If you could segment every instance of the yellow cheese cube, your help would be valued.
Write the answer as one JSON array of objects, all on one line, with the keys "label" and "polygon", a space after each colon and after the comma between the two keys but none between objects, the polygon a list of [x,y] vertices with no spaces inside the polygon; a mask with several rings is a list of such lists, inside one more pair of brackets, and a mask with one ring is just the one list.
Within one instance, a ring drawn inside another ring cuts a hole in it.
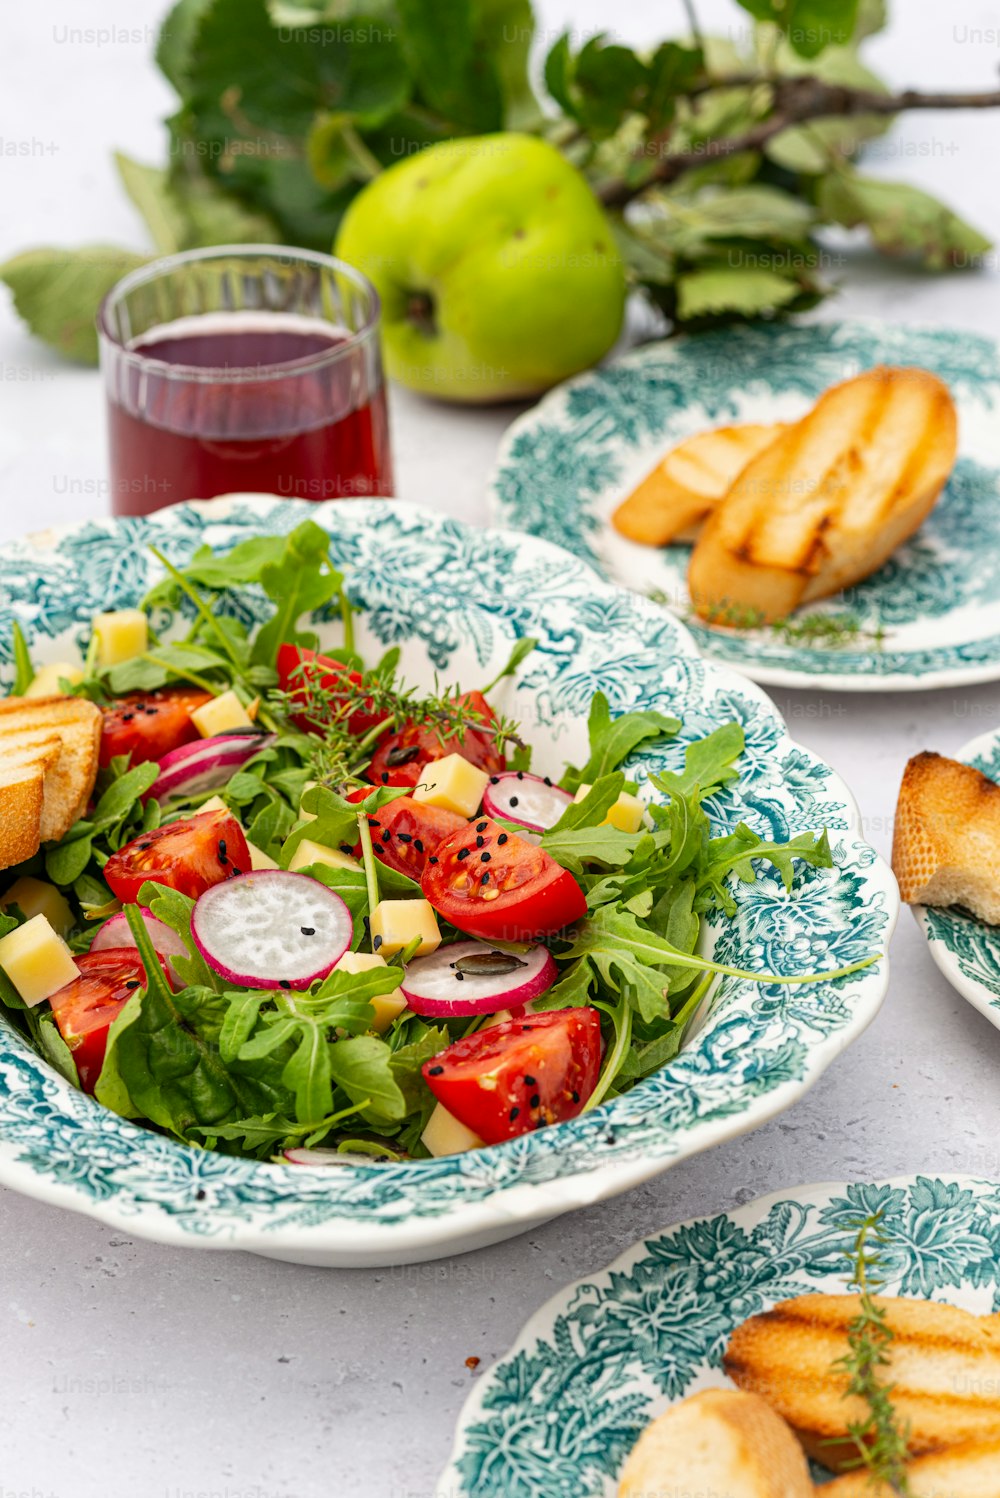
[{"label": "yellow cheese cube", "polygon": [[65,936],[74,924],[73,914],[68,903],[60,891],[53,885],[29,876],[22,876],[7,890],[0,901],[0,909],[16,905],[28,920],[37,915],[43,915],[59,936]]},{"label": "yellow cheese cube", "polygon": [[615,802],[609,809],[604,820],[604,824],[609,824],[620,830],[629,833],[637,832],[641,826],[645,812],[645,805],[639,797],[623,791]]},{"label": "yellow cheese cube", "polygon": [[215,811],[222,811],[229,812],[229,808],[219,794],[209,798],[204,802],[186,815],[195,815]]},{"label": "yellow cheese cube", "polygon": [[[509,1021],[516,1018],[510,1010],[504,1009],[489,1016],[484,1022],[481,1028],[485,1029]],[[536,1012],[533,1000],[523,1006],[523,1015],[518,1014],[519,1018]]]},{"label": "yellow cheese cube", "polygon": [[423,956],[432,954],[442,944],[435,910],[426,899],[405,899],[401,900],[381,900],[370,915],[370,932],[373,946],[383,955],[390,956],[405,949],[414,939],[419,938],[421,942],[412,955]]},{"label": "yellow cheese cube", "polygon": [[289,871],[297,871],[312,864],[321,864],[334,869],[346,869],[359,870],[363,867],[357,859],[339,850],[332,849],[309,839],[303,839],[296,848],[288,865]]},{"label": "yellow cheese cube", "polygon": [[279,864],[262,850],[248,840],[247,844],[252,870],[274,870],[280,868]]},{"label": "yellow cheese cube", "polygon": [[93,630],[98,640],[97,663],[100,668],[108,668],[129,660],[146,651],[148,647],[148,620],[141,609],[124,609],[96,615],[93,620]]},{"label": "yellow cheese cube", "polygon": [[[620,830],[631,833],[638,831],[641,826],[645,812],[645,805],[639,797],[623,791],[608,811],[600,825],[611,825]],[[582,802],[593,786],[583,783],[574,797],[574,803]]]},{"label": "yellow cheese cube", "polygon": [[[375,1012],[373,1028],[379,1034],[385,1033],[394,1021],[406,1008],[406,998],[399,989],[392,992],[372,997],[369,1001]],[[381,955],[359,952],[347,952],[336,965],[335,971],[356,974],[379,968],[385,969],[389,966]]]},{"label": "yellow cheese cube", "polygon": [[0,965],[26,1004],[31,1007],[49,998],[68,983],[79,977],[79,970],[66,943],[53,929],[44,915],[39,914],[0,939]]},{"label": "yellow cheese cube", "polygon": [[64,662],[42,665],[36,673],[25,694],[29,698],[34,698],[61,695],[60,679],[65,679],[74,685],[83,679],[83,670]]},{"label": "yellow cheese cube", "polygon": [[[300,804],[298,815],[300,821],[310,821],[316,819],[316,814],[303,810]],[[315,787],[318,782],[310,780],[303,785],[302,796],[304,797],[305,793]]]},{"label": "yellow cheese cube", "polygon": [[484,1142],[438,1102],[421,1135],[421,1140],[432,1156],[439,1157],[456,1154],[483,1147]]},{"label": "yellow cheese cube", "polygon": [[472,817],[479,808],[485,788],[489,782],[489,776],[457,753],[453,753],[424,767],[420,773],[420,781],[411,794],[415,801],[445,809],[466,817]]},{"label": "yellow cheese cube", "polygon": [[249,729],[253,727],[252,721],[246,709],[234,691],[230,689],[192,712],[190,716],[200,735],[207,738],[235,729],[242,728]]}]

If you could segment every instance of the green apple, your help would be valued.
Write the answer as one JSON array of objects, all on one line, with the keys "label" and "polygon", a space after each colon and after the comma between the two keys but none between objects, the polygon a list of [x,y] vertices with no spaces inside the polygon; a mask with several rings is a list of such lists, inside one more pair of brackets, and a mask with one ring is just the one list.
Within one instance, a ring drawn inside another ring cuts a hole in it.
[{"label": "green apple", "polygon": [[480,403],[532,396],[601,359],[619,335],[625,303],[625,276],[607,217],[582,175],[551,145],[532,136],[507,133],[442,142],[388,168],[361,191],[347,211],[336,241],[336,254],[366,273],[382,299],[385,354],[389,375],[414,390],[449,400]]}]

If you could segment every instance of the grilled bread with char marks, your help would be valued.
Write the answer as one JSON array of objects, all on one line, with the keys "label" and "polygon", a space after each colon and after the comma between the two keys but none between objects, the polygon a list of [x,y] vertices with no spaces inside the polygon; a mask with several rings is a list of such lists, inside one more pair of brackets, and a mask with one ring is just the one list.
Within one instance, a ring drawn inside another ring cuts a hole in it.
[{"label": "grilled bread with char marks", "polygon": [[910,759],[905,769],[898,799],[893,838],[892,865],[904,902],[936,906],[963,906],[988,924],[1000,925],[1000,787],[975,768],[931,752],[923,752]]},{"label": "grilled bread with char marks", "polygon": [[[732,1334],[724,1358],[724,1368],[739,1388],[760,1394],[792,1427],[807,1453],[832,1471],[843,1471],[858,1455],[847,1435],[847,1422],[864,1421],[868,1407],[857,1397],[845,1397],[848,1377],[835,1366],[847,1351],[847,1332],[858,1311],[857,1297],[815,1294],[798,1297],[744,1322]],[[1000,1440],[1000,1317],[980,1317],[942,1303],[876,1297],[893,1333],[883,1380],[893,1386],[893,1405],[902,1423],[910,1426],[909,1447],[913,1458],[971,1441]]]},{"label": "grilled bread with char marks", "polygon": [[641,544],[660,547],[675,541],[694,541],[706,516],[720,503],[745,465],[773,442],[785,428],[781,423],[767,425],[741,424],[698,433],[672,448],[615,511],[612,523],[621,534]]},{"label": "grilled bread with char marks", "polygon": [[957,414],[946,384],[923,369],[879,367],[828,390],[802,420],[789,427],[743,469],[705,525],[691,558],[688,579],[696,612],[711,622],[738,625],[772,622],[786,617],[801,605],[842,590],[872,573],[919,527],[935,503],[953,467],[957,450]]},{"label": "grilled bread with char marks", "polygon": [[[906,1464],[910,1498],[1000,1498],[1000,1438],[991,1441],[970,1443],[916,1459]],[[816,1490],[816,1498],[897,1498],[896,1490],[882,1483],[873,1483],[867,1469],[837,1478],[831,1483]]]}]

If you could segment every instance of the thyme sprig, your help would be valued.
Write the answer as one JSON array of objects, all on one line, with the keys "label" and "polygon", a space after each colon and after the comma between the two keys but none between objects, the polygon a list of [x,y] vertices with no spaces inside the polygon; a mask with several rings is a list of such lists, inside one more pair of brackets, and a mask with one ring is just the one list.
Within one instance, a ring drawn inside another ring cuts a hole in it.
[{"label": "thyme sprig", "polygon": [[847,1422],[847,1433],[859,1453],[851,1465],[856,1470],[867,1468],[873,1488],[881,1484],[892,1493],[907,1498],[911,1491],[906,1469],[909,1452],[909,1426],[901,1424],[892,1401],[894,1386],[883,1379],[883,1372],[890,1362],[889,1349],[894,1336],[884,1309],[875,1298],[882,1285],[880,1248],[885,1242],[881,1210],[855,1223],[855,1238],[848,1256],[852,1265],[851,1288],[859,1291],[859,1311],[846,1333],[850,1351],[833,1366],[849,1378],[844,1396],[862,1398],[868,1409],[863,1419]]},{"label": "thyme sprig", "polygon": [[[847,610],[831,613],[813,611],[768,621],[762,611],[742,605],[724,604],[713,611],[708,621],[688,606],[683,615],[685,622],[697,625],[717,626],[745,633],[765,631],[782,644],[834,650],[868,646],[877,651],[883,650],[889,633],[879,621],[871,628],[854,612]],[[652,601],[668,608],[672,607],[670,596],[661,589],[651,589],[646,594]]]}]

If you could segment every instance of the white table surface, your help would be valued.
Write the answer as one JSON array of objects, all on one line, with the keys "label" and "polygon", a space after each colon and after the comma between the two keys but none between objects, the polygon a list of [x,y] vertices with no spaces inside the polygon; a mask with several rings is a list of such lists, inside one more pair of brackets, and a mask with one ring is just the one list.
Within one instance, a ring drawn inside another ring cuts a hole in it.
[{"label": "white table surface", "polygon": [[[170,1249],[131,1239],[88,1220],[0,1191],[0,1498],[209,1498],[432,1497],[461,1404],[475,1377],[465,1360],[503,1354],[531,1312],[565,1283],[609,1261],[637,1238],[668,1223],[806,1182],[958,1170],[1000,1177],[1000,1034],[943,983],[905,911],[894,943],[891,991],[878,1020],[796,1108],[755,1133],[688,1162],[647,1186],[488,1251],[410,1269],[336,1272],[293,1267],[239,1254]],[[170,93],[149,62],[160,0],[49,0],[5,9],[0,57],[0,258],[31,245],[105,240],[144,247],[141,228],[112,177],[111,149],[158,160]],[[96,373],[64,367],[24,333],[0,294],[0,538],[106,509],[102,391]],[[947,753],[1000,720],[1000,683],[979,688],[896,696],[774,692],[795,736],[825,757],[855,790],[871,842],[888,853],[896,789],[906,757],[927,746]],[[514,411],[464,411],[433,406],[395,390],[392,411],[401,493],[463,518],[485,522],[484,487],[499,437]],[[870,63],[898,86],[988,88],[1000,63],[1000,5],[982,0],[896,0],[897,24],[868,48]],[[1000,240],[1000,114],[908,116],[876,151],[872,171],[934,189]],[[843,270],[850,285],[826,313],[865,314],[1000,333],[1000,286],[994,257],[979,273],[938,278],[879,267],[860,256]],[[648,41],[682,22],[679,0],[660,6],[628,0],[614,11],[623,38]],[[540,8],[548,42],[568,23],[579,36],[598,29],[607,12],[600,0],[543,0]],[[744,14],[723,0],[701,5],[706,28],[741,28]],[[65,28],[110,27],[132,34],[109,41],[68,39]]]}]

